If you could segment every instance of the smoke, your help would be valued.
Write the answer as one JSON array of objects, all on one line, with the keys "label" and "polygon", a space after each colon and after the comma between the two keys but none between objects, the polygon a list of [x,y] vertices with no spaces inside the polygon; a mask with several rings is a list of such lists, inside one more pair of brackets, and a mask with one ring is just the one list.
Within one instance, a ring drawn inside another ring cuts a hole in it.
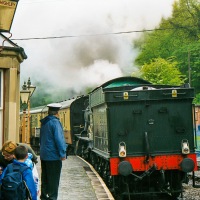
[{"label": "smoke", "polygon": [[27,40],[17,41],[19,46],[23,47],[28,57],[21,65],[21,82],[31,77],[32,84],[40,82],[41,87],[48,87],[48,92],[55,95],[57,90],[72,91],[78,94],[86,88],[91,87],[95,87],[111,79],[122,76],[131,74],[137,67],[133,65],[133,59],[137,56],[137,52],[132,48],[132,40],[138,38],[140,33],[122,34],[108,34],[124,31],[148,29],[153,28],[158,25],[162,17],[168,17],[171,13],[173,0],[168,1],[152,0],[142,0],[138,1],[134,0],[78,0],[36,1],[20,0],[12,28],[13,38],[22,38],[64,36],[69,36],[61,39]]}]

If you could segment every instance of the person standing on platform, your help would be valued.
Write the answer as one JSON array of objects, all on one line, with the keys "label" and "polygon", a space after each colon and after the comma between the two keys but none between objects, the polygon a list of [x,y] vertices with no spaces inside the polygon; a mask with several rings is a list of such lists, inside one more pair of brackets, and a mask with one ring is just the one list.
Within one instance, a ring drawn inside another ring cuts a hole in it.
[{"label": "person standing on platform", "polygon": [[63,128],[58,117],[58,112],[61,107],[61,104],[57,103],[53,103],[48,105],[47,104],[48,110],[48,116],[47,116],[39,121],[41,121],[40,138],[40,149],[41,171],[41,194],[40,199],[43,200],[57,200],[58,195],[58,191],[62,166],[62,161],[66,159],[66,153],[67,145],[64,138]]},{"label": "person standing on platform", "polygon": [[[11,199],[9,200],[16,199],[20,199],[27,200],[25,199],[37,200],[37,192],[32,170],[31,168],[26,165],[28,164],[24,162],[28,159],[28,148],[24,145],[20,145],[15,148],[14,152],[14,156],[15,158],[11,164],[8,164],[3,173],[1,179],[2,177],[2,182],[1,189],[2,195],[1,199],[7,199],[5,200]],[[12,172],[18,172],[20,174],[19,175],[17,175]],[[22,177],[19,177],[21,173]],[[7,177],[5,176],[8,175]]]},{"label": "person standing on platform", "polygon": [[37,156],[31,147],[24,143],[17,143],[13,141],[6,141],[3,145],[1,150],[0,151],[0,176],[2,173],[4,168],[6,168],[8,164],[12,163],[14,159],[14,152],[16,147],[20,145],[25,146],[28,150],[28,152],[32,154],[33,157],[32,160],[35,164],[39,161],[37,161]]}]

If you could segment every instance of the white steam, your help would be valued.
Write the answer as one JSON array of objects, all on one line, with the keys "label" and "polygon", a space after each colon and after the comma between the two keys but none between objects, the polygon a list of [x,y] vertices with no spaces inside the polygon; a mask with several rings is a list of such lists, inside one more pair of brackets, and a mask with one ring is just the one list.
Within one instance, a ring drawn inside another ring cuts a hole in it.
[{"label": "white steam", "polygon": [[28,57],[21,65],[21,81],[27,80],[31,76],[32,83],[37,82],[41,82],[52,88],[52,90],[73,90],[79,94],[85,87],[95,87],[113,78],[125,75],[130,75],[134,70],[133,61],[137,53],[132,47],[132,40],[138,37],[140,33],[98,35],[100,34],[121,32],[122,31],[134,31],[155,28],[159,23],[162,17],[170,16],[172,8],[172,4],[174,0],[113,0],[50,0],[36,1],[20,0],[12,28],[13,38],[23,38],[63,36],[70,36],[62,39],[32,40],[27,40],[17,41],[18,45],[23,47]]}]

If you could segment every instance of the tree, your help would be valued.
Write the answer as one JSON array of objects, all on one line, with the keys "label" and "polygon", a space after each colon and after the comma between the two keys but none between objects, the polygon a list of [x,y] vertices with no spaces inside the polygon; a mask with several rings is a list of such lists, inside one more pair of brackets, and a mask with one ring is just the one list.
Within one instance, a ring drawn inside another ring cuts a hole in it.
[{"label": "tree", "polygon": [[172,57],[177,62],[176,66],[179,71],[185,76],[185,82],[190,82],[192,87],[194,87],[197,94],[200,93],[200,81],[199,83],[200,75],[200,7],[199,0],[180,0],[174,2],[172,16],[166,19],[162,19],[159,25],[153,32],[149,33],[144,33],[142,37],[138,40],[134,42],[134,47],[138,49],[139,53],[135,60],[135,64],[140,68],[144,65],[150,63],[157,58],[162,58],[166,60]]},{"label": "tree", "polygon": [[200,86],[199,82],[200,78],[200,41],[196,41],[198,42],[194,42],[188,45],[184,45],[173,52],[173,55],[176,56],[176,60],[178,63],[178,67],[182,73],[184,73],[188,78],[189,81],[191,79],[190,83],[192,87],[194,87],[197,92],[200,92]]},{"label": "tree", "polygon": [[138,41],[134,41],[134,46],[139,49],[140,52],[138,56],[135,60],[135,63],[140,66],[146,63],[150,62],[150,60],[154,58],[161,57],[166,59],[172,56],[173,52],[185,45],[189,45],[194,42],[198,42],[200,34],[200,5],[197,0],[179,0],[179,2],[175,1],[173,8],[173,12],[172,16],[167,19],[162,19],[159,26],[153,32],[149,33],[144,33],[143,38]]},{"label": "tree", "polygon": [[200,93],[198,94],[197,94],[195,98],[193,103],[197,105],[200,105]]},{"label": "tree", "polygon": [[148,64],[144,64],[141,69],[141,78],[142,78],[149,81],[150,82],[156,84],[161,84],[176,85],[180,85],[184,83],[184,77],[181,73],[176,67],[177,63],[173,61],[162,59],[164,58],[157,58],[153,60]]}]

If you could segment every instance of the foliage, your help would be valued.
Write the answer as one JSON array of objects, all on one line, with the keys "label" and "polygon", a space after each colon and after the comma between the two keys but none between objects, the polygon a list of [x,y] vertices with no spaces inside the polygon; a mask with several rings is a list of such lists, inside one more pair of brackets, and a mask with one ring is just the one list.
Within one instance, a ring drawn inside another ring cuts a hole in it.
[{"label": "foliage", "polygon": [[200,105],[200,93],[198,93],[195,98],[193,103],[197,105]]},{"label": "foliage", "polygon": [[[175,51],[174,50],[174,55],[176,55],[176,59],[179,64],[178,65],[179,68],[182,73],[188,74],[188,82],[190,82],[190,85],[195,88],[196,91],[200,91],[200,86],[199,82],[200,78],[200,41],[196,42],[194,42],[189,45],[186,45],[181,47]],[[191,82],[190,80],[191,78]]]},{"label": "foliage", "polygon": [[158,84],[159,84],[180,85],[184,83],[184,76],[182,76],[180,72],[176,67],[177,63],[175,62],[168,61],[164,59],[160,58],[156,58],[149,63],[151,64],[144,64],[141,69],[141,77],[146,80],[150,81],[151,83]]},{"label": "foliage", "polygon": [[[154,31],[150,33],[144,33],[142,37],[138,40],[134,42],[134,45],[140,52],[135,60],[135,64],[140,67],[149,64],[154,60],[158,58],[162,58],[166,60],[172,57],[176,63],[176,67],[181,73],[187,77],[185,81],[190,82],[193,87],[195,87],[196,92],[199,93],[200,91],[200,85],[199,81],[200,75],[200,39],[199,41],[200,33],[200,5],[198,0],[180,0],[174,2],[172,16],[167,19],[162,19],[158,28]],[[175,77],[173,75],[172,79]],[[165,79],[169,79],[169,77]]]}]

